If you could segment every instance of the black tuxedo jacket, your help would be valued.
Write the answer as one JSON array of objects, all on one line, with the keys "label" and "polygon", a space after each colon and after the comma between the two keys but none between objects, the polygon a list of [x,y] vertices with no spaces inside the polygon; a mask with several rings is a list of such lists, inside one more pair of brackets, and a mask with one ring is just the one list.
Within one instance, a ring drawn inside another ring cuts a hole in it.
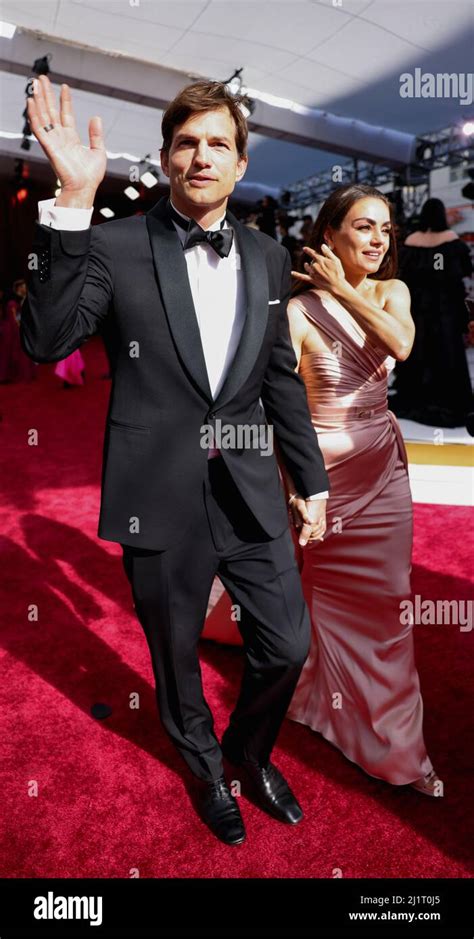
[{"label": "black tuxedo jacket", "polygon": [[[275,442],[299,492],[304,496],[330,488],[308,407],[305,386],[295,371],[296,361],[289,336],[286,308],[290,289],[290,262],[288,252],[272,239],[239,223],[230,212],[227,216],[236,233],[246,289],[246,316],[240,342],[224,384],[214,401],[210,388],[183,250],[163,198],[148,214],[107,223],[80,232],[60,231],[37,224],[33,250],[39,258],[38,269],[30,273],[29,295],[22,308],[21,335],[23,350],[38,363],[55,362],[68,356],[96,331],[103,331],[112,353],[113,379],[104,439],[101,504],[98,532],[100,538],[155,550],[168,547],[186,528],[202,492],[208,451],[201,446],[203,424],[222,425],[273,424]],[[240,449],[220,449],[239,491],[267,534],[274,538],[283,532],[289,521],[276,456],[248,446]]]}]

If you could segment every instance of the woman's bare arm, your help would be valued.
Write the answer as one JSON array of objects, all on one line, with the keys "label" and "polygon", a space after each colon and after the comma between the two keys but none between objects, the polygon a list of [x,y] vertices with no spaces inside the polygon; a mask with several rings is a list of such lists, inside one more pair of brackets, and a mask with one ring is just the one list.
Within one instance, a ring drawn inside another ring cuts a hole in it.
[{"label": "woman's bare arm", "polygon": [[294,349],[297,361],[297,366],[296,371],[298,371],[301,357],[303,351],[309,328],[307,319],[297,303],[290,299],[287,307],[291,342]]},{"label": "woman's bare arm", "polygon": [[415,329],[410,310],[410,293],[404,282],[396,279],[387,282],[379,281],[384,288],[380,295],[380,299],[374,300],[373,292],[365,294],[353,287],[346,279],[344,269],[340,260],[327,245],[322,245],[321,254],[305,246],[304,251],[313,259],[311,265],[305,264],[305,270],[309,273],[292,272],[301,280],[310,283],[317,288],[326,289],[344,306],[364,330],[372,343],[386,353],[401,361],[407,358],[412,348],[415,334]]}]

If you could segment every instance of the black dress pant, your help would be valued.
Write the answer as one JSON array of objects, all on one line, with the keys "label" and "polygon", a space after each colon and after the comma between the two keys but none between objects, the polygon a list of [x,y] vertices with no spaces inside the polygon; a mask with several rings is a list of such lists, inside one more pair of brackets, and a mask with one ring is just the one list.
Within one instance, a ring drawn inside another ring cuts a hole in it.
[{"label": "black dress pant", "polygon": [[242,498],[222,458],[218,456],[208,461],[207,477],[203,483],[202,500],[185,531],[176,530],[176,544],[159,552],[122,544],[124,568],[131,585],[136,612],[149,645],[156,684],[158,708],[163,725],[191,770],[198,778],[211,781],[223,773],[221,750],[214,731],[213,717],[203,693],[198,647],[214,577],[217,573],[237,608],[236,621],[243,639],[245,658],[244,672],[238,700],[231,715],[228,733],[234,751],[242,758],[263,764],[267,762],[289,705],[310,646],[310,618],[304,599],[289,528],[278,538],[270,538],[261,527]]}]

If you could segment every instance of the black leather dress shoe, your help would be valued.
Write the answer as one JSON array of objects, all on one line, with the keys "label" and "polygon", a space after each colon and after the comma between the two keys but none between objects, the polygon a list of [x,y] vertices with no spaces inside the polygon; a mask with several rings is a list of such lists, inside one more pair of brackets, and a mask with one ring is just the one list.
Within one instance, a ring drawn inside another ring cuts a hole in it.
[{"label": "black leather dress shoe", "polygon": [[261,807],[278,820],[292,824],[300,822],[304,814],[300,805],[280,771],[270,761],[265,767],[244,760],[240,762],[235,760],[227,747],[222,742],[221,747],[224,755],[229,762],[236,766],[239,771],[237,778],[242,775],[245,781],[249,783],[253,794]]},{"label": "black leather dress shoe", "polygon": [[209,782],[202,781],[200,786],[199,799],[199,806],[202,819],[219,839],[229,845],[240,844],[245,840],[246,834],[239,807],[235,798],[231,794],[224,777],[222,776],[216,780]]}]

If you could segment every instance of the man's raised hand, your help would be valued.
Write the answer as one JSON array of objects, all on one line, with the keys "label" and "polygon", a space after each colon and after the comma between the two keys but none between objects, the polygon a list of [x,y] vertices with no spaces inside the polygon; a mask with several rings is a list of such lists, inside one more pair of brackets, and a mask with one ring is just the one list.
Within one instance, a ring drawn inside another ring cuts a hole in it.
[{"label": "man's raised hand", "polygon": [[45,153],[61,185],[61,194],[56,200],[56,205],[73,207],[90,208],[93,204],[96,191],[105,175],[107,159],[101,117],[92,117],[89,123],[89,147],[83,146],[77,132],[69,87],[65,83],[61,87],[59,111],[58,113],[55,94],[48,77],[43,75],[33,81],[33,96],[27,99],[27,113],[31,129]]}]

